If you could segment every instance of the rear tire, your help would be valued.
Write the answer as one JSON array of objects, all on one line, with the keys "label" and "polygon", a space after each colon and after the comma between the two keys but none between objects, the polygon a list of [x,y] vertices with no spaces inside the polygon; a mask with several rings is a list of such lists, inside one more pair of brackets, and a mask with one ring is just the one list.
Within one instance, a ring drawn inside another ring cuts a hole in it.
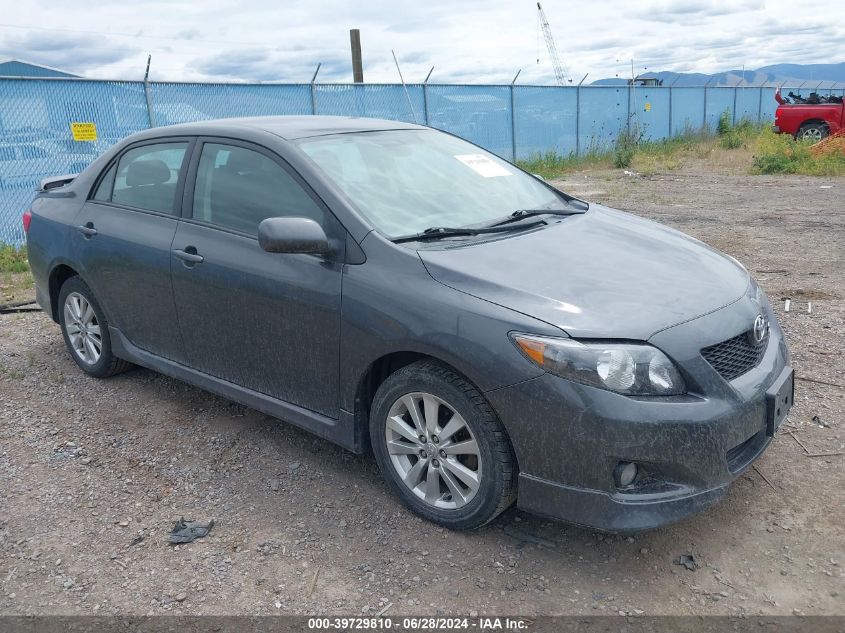
[{"label": "rear tire", "polygon": [[797,134],[797,139],[806,141],[817,142],[825,138],[829,135],[829,129],[827,125],[819,123],[809,123],[801,126]]},{"label": "rear tire", "polygon": [[105,378],[125,371],[131,367],[130,363],[115,356],[112,352],[107,319],[88,286],[77,275],[65,281],[59,293],[58,308],[61,331],[66,345],[74,361],[87,374],[97,378]]},{"label": "rear tire", "polygon": [[478,528],[491,521],[514,501],[516,494],[516,462],[512,447],[503,426],[479,391],[460,375],[436,361],[419,361],[400,369],[386,379],[375,394],[370,419],[370,436],[374,454],[382,475],[394,493],[412,510],[426,519],[454,530]]}]

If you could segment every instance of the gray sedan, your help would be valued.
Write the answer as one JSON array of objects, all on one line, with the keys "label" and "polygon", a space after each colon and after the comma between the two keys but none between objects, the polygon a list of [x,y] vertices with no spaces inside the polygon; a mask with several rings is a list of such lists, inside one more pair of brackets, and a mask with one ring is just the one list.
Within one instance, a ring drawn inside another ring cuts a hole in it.
[{"label": "gray sedan", "polygon": [[281,418],[356,452],[372,451],[388,486],[419,515],[452,529],[486,525],[515,500],[525,510],[604,530],[635,531],[671,522],[720,499],[731,481],[764,451],[792,404],[793,376],[785,339],[766,296],[738,261],[667,227],[569,196],[482,149],[437,130],[389,121],[333,117],[272,117],[215,121],[152,129],[123,140],[78,175],[45,180],[24,221],[39,304],[59,324],[73,360],[89,375],[103,379],[135,364],[151,368]]}]

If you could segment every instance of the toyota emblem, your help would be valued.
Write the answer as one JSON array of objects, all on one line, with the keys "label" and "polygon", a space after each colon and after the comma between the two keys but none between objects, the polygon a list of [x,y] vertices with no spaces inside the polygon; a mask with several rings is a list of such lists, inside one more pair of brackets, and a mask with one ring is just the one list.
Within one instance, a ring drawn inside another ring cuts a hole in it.
[{"label": "toyota emblem", "polygon": [[758,313],[753,325],[752,332],[753,342],[758,345],[761,344],[766,337],[768,330],[768,321],[764,315]]}]

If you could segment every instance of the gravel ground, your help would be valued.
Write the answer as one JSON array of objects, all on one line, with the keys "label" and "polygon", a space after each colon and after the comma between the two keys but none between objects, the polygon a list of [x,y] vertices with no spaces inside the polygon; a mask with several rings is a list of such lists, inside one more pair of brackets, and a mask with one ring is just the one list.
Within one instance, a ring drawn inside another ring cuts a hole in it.
[{"label": "gravel ground", "polygon": [[[782,431],[764,456],[736,481],[724,503],[678,524],[633,537],[610,536],[536,518],[512,508],[480,532],[450,533],[413,517],[388,492],[370,458],[353,455],[287,425],[174,380],[140,369],[101,382],[84,376],[68,357],[56,325],[40,312],[0,316],[0,614],[370,614],[387,609],[387,614],[842,614],[845,505],[843,492],[845,379],[841,354],[845,346],[845,219],[841,203],[845,179],[740,176],[699,163],[649,177],[626,176],[619,172],[584,172],[566,178],[564,189],[675,226],[737,257],[753,271],[775,304],[790,341],[798,377],[796,406]],[[189,545],[169,547],[166,536],[175,519],[216,520],[211,536]],[[692,552],[700,567],[691,572],[673,561]],[[792,311],[783,314],[784,297],[793,298]]]}]

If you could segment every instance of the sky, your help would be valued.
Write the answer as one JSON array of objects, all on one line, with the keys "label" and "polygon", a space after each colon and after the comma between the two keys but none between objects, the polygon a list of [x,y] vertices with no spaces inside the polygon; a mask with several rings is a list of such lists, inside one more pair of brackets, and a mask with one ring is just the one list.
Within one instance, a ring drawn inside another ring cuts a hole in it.
[{"label": "sky", "polygon": [[[422,82],[433,65],[431,83],[510,83],[519,70],[522,84],[554,84],[553,68],[539,29],[536,2],[529,0],[355,0],[239,0],[130,0],[0,0],[0,58],[16,58],[52,66],[91,78],[142,79],[148,54],[152,55],[151,80],[283,82],[309,82],[318,63],[322,64],[317,81],[351,82],[349,28],[361,29],[365,81],[394,83],[400,79],[390,51],[395,50],[406,83]],[[633,68],[635,75],[660,70],[709,73],[745,67],[751,69],[775,63],[827,63],[845,60],[845,28],[841,0],[636,0],[546,0],[543,4],[567,75],[577,83],[588,73],[586,83],[606,77],[629,77]]]}]

